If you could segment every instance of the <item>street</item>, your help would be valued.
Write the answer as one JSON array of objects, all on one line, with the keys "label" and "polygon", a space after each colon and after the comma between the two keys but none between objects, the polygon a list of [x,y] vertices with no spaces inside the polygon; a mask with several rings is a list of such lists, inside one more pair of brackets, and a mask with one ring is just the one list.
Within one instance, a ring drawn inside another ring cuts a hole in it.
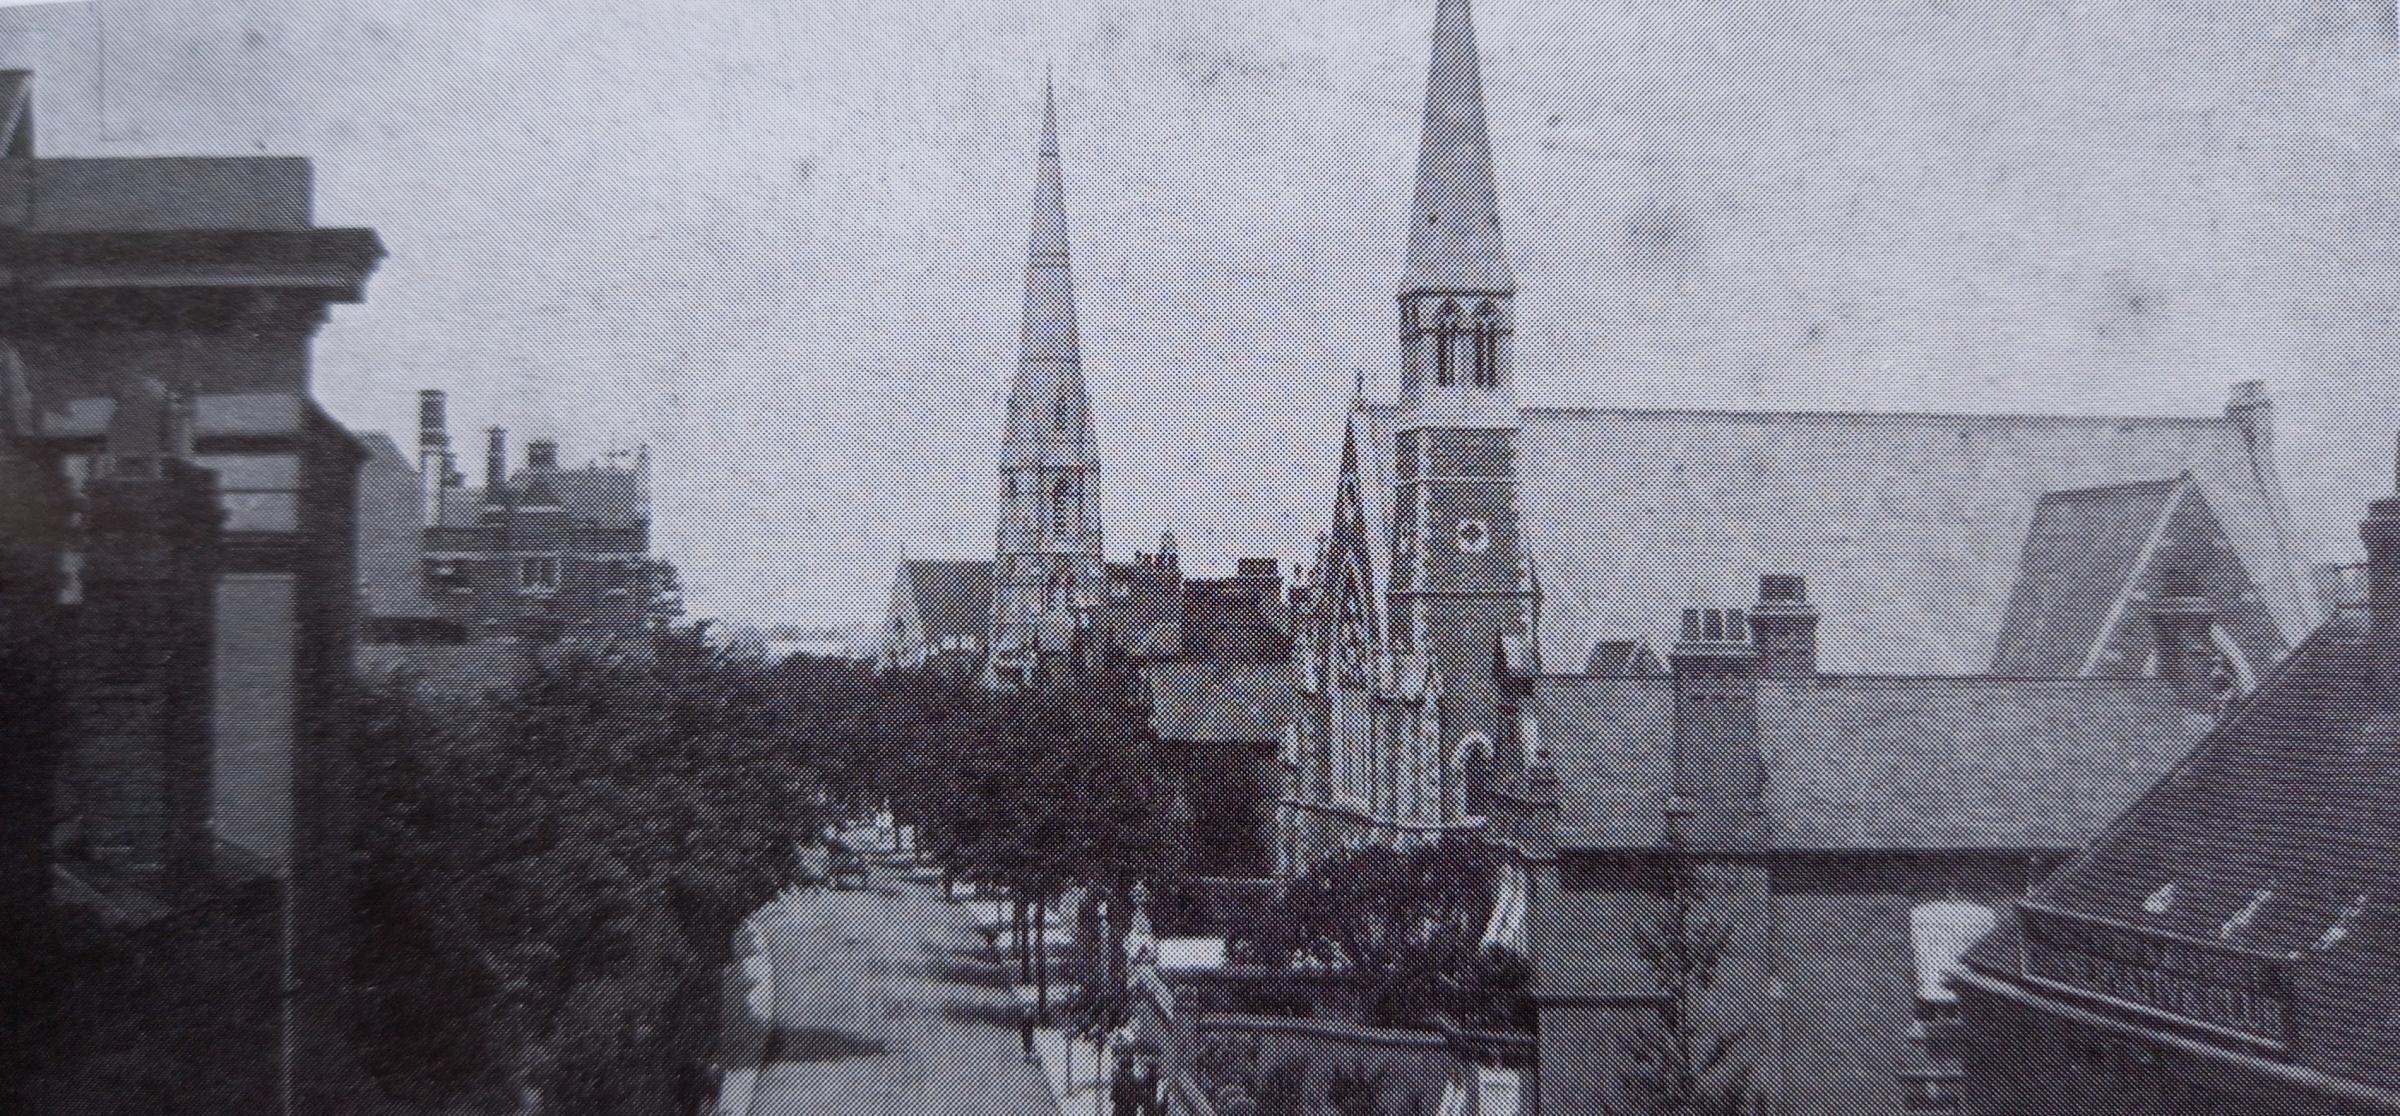
[{"label": "street", "polygon": [[772,972],[775,1034],[763,1067],[728,1072],[718,1116],[923,1116],[1049,1113],[1056,1107],[1038,1072],[1022,1060],[1004,970],[979,960],[981,943],[963,909],[942,901],[931,887],[906,881],[879,865],[865,890],[804,890],[767,905],[754,919]]}]

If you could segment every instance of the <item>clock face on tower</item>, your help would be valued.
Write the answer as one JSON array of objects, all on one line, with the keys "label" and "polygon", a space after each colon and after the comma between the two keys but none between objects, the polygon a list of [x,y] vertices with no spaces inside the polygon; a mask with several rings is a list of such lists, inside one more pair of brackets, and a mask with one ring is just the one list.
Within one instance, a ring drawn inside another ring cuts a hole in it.
[{"label": "clock face on tower", "polygon": [[1455,530],[1456,545],[1461,552],[1472,554],[1484,553],[1489,547],[1491,542],[1489,526],[1482,520],[1470,518],[1459,521]]}]

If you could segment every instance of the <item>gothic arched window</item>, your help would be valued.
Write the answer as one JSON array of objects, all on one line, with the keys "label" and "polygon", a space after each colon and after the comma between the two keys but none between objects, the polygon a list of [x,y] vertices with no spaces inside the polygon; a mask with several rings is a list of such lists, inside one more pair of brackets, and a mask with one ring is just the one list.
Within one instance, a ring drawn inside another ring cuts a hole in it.
[{"label": "gothic arched window", "polygon": [[1445,301],[1437,316],[1435,334],[1436,378],[1438,386],[1450,386],[1455,381],[1455,344],[1460,328],[1460,309],[1456,301]]},{"label": "gothic arched window", "polygon": [[1074,489],[1072,477],[1060,477],[1054,482],[1051,493],[1052,534],[1063,539],[1071,531],[1074,521]]},{"label": "gothic arched window", "polygon": [[1494,303],[1487,299],[1480,304],[1475,313],[1474,333],[1474,384],[1482,388],[1497,387],[1499,330],[1497,309]]}]

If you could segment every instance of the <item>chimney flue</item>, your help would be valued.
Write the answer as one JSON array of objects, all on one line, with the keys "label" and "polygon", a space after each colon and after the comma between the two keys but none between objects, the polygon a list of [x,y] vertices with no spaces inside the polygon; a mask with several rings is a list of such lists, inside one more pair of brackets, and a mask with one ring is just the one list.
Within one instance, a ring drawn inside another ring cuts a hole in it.
[{"label": "chimney flue", "polygon": [[1762,675],[1769,678],[1808,678],[1817,674],[1819,613],[1807,600],[1805,578],[1797,575],[1771,574],[1760,577],[1759,598],[1750,619]]},{"label": "chimney flue", "polygon": [[420,446],[428,448],[446,446],[448,442],[446,430],[446,393],[437,389],[426,389],[419,392]]},{"label": "chimney flue", "polygon": [[2150,605],[2157,676],[2171,684],[2180,705],[2212,712],[2217,706],[2217,659],[2214,642],[2215,610],[2205,591],[2199,570],[2189,564],[2173,564],[2161,569],[2158,597]]},{"label": "chimney flue", "polygon": [[1671,653],[1675,703],[1673,710],[1673,789],[1664,821],[1670,838],[1694,848],[1734,848],[1754,845],[1764,838],[1765,765],[1759,729],[1759,655],[1750,637],[1749,617],[1741,609],[1694,608],[1683,613],[1683,636]]},{"label": "chimney flue", "polygon": [[486,470],[487,490],[487,499],[496,499],[506,486],[507,480],[506,448],[507,434],[506,428],[495,426],[488,429]]}]

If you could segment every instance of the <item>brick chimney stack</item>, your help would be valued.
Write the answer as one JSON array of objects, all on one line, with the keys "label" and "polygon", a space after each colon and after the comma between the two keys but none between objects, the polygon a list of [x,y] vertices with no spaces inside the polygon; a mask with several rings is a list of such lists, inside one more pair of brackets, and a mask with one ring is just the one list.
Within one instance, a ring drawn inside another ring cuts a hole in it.
[{"label": "brick chimney stack", "polygon": [[2367,604],[2377,680],[2386,686],[2400,685],[2400,467],[2396,467],[2395,495],[2374,501],[2359,531],[2367,553]]},{"label": "brick chimney stack", "polygon": [[534,440],[527,444],[527,464],[530,469],[540,471],[555,471],[558,467],[558,445],[554,440]]},{"label": "brick chimney stack", "polygon": [[487,438],[486,481],[487,485],[486,503],[498,503],[504,495],[507,484],[507,428],[495,426],[488,429]]},{"label": "brick chimney stack", "polygon": [[190,462],[189,406],[154,382],[143,382],[120,397],[105,448],[84,490],[82,600],[75,622],[72,702],[83,726],[61,772],[61,816],[76,820],[79,846],[69,853],[171,897],[195,879],[207,861],[212,764],[214,593],[221,548],[221,514],[213,473]]},{"label": "brick chimney stack", "polygon": [[428,389],[419,392],[419,446],[418,466],[424,524],[429,527],[441,525],[452,459],[446,425],[446,395],[442,390]]},{"label": "brick chimney stack", "polygon": [[2217,658],[2213,636],[2216,619],[2214,605],[2204,593],[2201,572],[2193,563],[2172,557],[2161,569],[2158,596],[2150,603],[2157,676],[2172,685],[2180,705],[2212,712],[2217,706]]},{"label": "brick chimney stack", "polygon": [[1759,652],[1751,638],[1749,617],[1740,609],[1686,609],[1682,634],[1670,657],[1674,683],[1673,740],[1673,789],[1666,820],[1668,832],[1696,850],[1752,847],[1765,840],[1765,767],[1759,729]]},{"label": "brick chimney stack", "polygon": [[1782,679],[1814,677],[1817,673],[1818,612],[1807,600],[1805,579],[1798,575],[1770,574],[1760,577],[1759,598],[1750,618],[1762,677]]}]

